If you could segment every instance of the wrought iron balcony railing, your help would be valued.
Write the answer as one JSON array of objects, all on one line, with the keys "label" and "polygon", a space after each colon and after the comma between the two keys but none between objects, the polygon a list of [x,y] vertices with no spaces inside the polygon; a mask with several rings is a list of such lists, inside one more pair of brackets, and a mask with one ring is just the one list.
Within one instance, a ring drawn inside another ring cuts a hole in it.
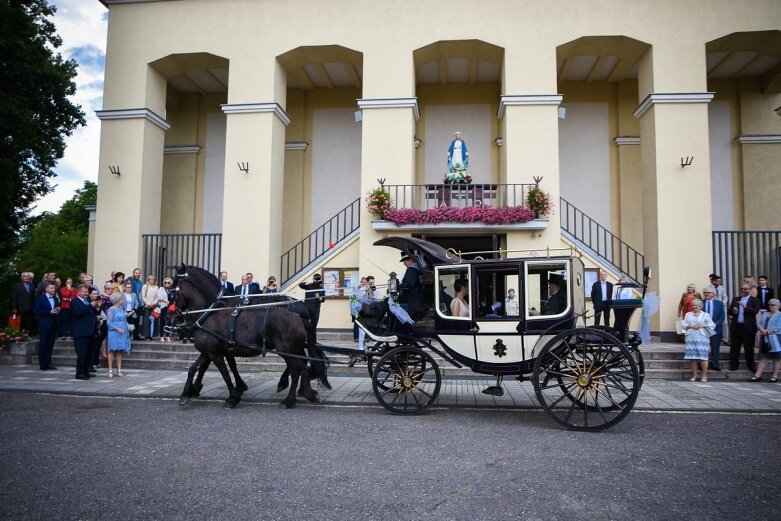
[{"label": "wrought iron balcony railing", "polygon": [[488,206],[496,207],[525,205],[527,194],[536,185],[530,184],[435,184],[411,185],[384,185],[391,195],[393,207],[399,209],[410,209],[423,210],[445,206],[452,207]]}]

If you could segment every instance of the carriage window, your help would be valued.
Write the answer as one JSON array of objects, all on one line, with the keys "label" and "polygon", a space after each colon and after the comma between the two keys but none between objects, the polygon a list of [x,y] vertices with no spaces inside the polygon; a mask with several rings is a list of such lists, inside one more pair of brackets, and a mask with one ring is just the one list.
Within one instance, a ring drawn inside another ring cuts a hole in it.
[{"label": "carriage window", "polygon": [[519,268],[516,264],[509,266],[495,266],[478,268],[476,272],[476,279],[477,293],[475,300],[477,307],[477,316],[486,319],[509,319],[517,321],[520,314],[520,308],[519,303],[522,297],[518,294],[519,286]]},{"label": "carriage window", "polygon": [[569,307],[569,279],[568,262],[542,262],[538,263],[526,262],[525,306],[527,317],[558,315],[563,314]]},{"label": "carriage window", "polygon": [[437,268],[437,279],[436,304],[439,315],[449,318],[467,320],[471,318],[471,304],[470,287],[469,266],[450,266]]}]

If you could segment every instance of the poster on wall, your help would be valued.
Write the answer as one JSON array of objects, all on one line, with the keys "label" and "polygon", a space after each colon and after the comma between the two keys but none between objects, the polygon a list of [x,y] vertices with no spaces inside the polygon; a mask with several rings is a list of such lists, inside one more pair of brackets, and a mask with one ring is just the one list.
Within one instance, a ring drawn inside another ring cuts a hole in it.
[{"label": "poster on wall", "polygon": [[593,285],[599,278],[599,269],[595,268],[586,268],[584,274],[584,288],[585,296],[587,300],[591,300],[591,290]]},{"label": "poster on wall", "polygon": [[344,269],[343,272],[342,287],[343,285],[343,295],[349,296],[352,295],[353,288],[359,285],[360,279],[359,279],[357,270],[348,269]]},{"label": "poster on wall", "polygon": [[339,291],[340,285],[340,269],[324,269],[323,272],[324,287],[326,296],[337,296],[341,293]]}]

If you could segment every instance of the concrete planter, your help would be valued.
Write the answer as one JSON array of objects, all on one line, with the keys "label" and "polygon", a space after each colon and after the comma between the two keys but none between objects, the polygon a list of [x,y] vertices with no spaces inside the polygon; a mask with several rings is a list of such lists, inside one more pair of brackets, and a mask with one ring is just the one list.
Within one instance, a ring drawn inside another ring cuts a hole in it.
[{"label": "concrete planter", "polygon": [[12,344],[10,351],[0,350],[0,365],[31,365],[35,356],[37,355],[37,341],[26,341]]},{"label": "concrete planter", "polygon": [[372,226],[374,230],[381,231],[399,231],[422,232],[447,231],[520,231],[524,230],[535,231],[539,231],[547,229],[549,225],[549,219],[535,219],[526,223],[508,224],[488,224],[480,222],[472,223],[444,222],[446,223],[428,223],[397,225],[389,221],[381,220],[372,221]]}]

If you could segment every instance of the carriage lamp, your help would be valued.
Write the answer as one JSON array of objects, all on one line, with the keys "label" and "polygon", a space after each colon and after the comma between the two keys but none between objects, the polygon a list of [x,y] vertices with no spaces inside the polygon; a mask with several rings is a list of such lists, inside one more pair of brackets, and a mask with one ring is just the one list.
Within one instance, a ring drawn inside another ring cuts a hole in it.
[{"label": "carriage lamp", "polygon": [[397,274],[395,272],[391,272],[389,276],[390,276],[388,283],[388,293],[395,298],[398,294],[399,291]]}]

